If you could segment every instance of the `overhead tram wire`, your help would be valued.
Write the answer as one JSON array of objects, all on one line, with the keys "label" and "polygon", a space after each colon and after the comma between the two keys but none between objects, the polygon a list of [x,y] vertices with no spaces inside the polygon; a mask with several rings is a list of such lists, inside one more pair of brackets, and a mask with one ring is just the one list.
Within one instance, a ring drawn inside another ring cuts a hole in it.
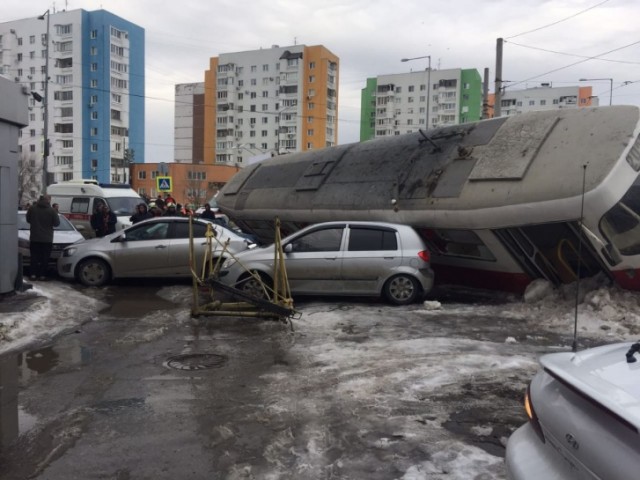
[{"label": "overhead tram wire", "polygon": [[601,2],[588,8],[574,14],[570,16],[543,26],[511,36],[504,38],[505,40],[518,37],[524,35],[538,31],[558,24],[568,20],[576,17],[591,10],[600,6],[610,1],[611,0],[605,0]]}]

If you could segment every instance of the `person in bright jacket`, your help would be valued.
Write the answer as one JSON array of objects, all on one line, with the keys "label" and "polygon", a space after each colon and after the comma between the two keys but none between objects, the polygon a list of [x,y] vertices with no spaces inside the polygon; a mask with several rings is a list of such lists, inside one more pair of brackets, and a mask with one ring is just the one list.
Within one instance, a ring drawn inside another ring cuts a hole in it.
[{"label": "person in bright jacket", "polygon": [[30,278],[33,280],[46,280],[48,264],[53,245],[54,228],[60,224],[58,213],[54,210],[50,204],[51,197],[47,195],[41,196],[38,201],[27,210],[26,219],[30,226],[30,238],[31,274]]}]

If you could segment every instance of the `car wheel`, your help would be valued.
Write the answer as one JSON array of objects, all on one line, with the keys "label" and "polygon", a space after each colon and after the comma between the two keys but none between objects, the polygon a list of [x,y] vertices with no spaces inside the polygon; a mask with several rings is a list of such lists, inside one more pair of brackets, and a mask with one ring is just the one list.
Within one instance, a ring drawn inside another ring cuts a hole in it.
[{"label": "car wheel", "polygon": [[106,261],[96,258],[92,258],[81,261],[77,268],[76,276],[81,283],[86,286],[96,286],[94,287],[102,286],[109,282],[111,275],[110,268]]},{"label": "car wheel", "polygon": [[247,274],[240,278],[236,288],[254,297],[264,299],[268,298],[263,284],[267,286],[267,292],[272,286],[271,281],[266,275],[259,272],[252,272],[259,274],[261,281],[254,277]]},{"label": "car wheel", "polygon": [[383,294],[386,299],[393,304],[398,305],[406,305],[415,302],[420,292],[420,287],[414,277],[406,274],[399,274],[389,279],[385,284],[383,288]]}]

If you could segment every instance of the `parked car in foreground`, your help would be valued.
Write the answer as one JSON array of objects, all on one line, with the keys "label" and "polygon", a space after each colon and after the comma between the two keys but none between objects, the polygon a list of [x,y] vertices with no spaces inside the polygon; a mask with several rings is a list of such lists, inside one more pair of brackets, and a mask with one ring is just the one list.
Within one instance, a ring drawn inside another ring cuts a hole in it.
[{"label": "parked car in foreground", "polygon": [[506,452],[507,477],[512,480],[595,479],[608,480],[638,478],[640,467],[640,362],[636,361],[634,353],[640,350],[640,344],[620,343],[589,349],[576,353],[555,353],[540,358],[541,369],[532,380],[525,398],[525,407],[530,421],[514,432],[508,440]]},{"label": "parked car in foreground", "polygon": [[[54,228],[54,232],[53,245],[49,263],[55,266],[57,260],[61,255],[64,248],[70,245],[83,240],[83,236],[63,215],[59,215],[60,221],[60,225]],[[30,266],[30,225],[26,219],[26,210],[19,210],[17,214],[18,240],[18,251],[22,256],[23,266]]]},{"label": "parked car in foreground", "polygon": [[[404,225],[378,222],[327,222],[305,228],[282,240],[287,274],[292,294],[307,295],[333,295],[382,296],[395,305],[408,304],[422,298],[433,286],[433,273],[429,264],[430,256],[424,242],[412,228]],[[257,272],[267,284],[272,283],[274,256],[274,244],[242,253],[235,259],[226,260],[219,273],[221,282],[260,297],[263,291],[261,284],[249,272]]]},{"label": "parked car in foreground", "polygon": [[[87,286],[102,286],[114,279],[132,277],[191,277],[189,258],[189,217],[156,217],[136,224],[126,229],[101,238],[89,239],[65,249],[57,264],[59,276],[69,279],[75,279]],[[223,227],[201,219],[193,219],[194,252],[196,268],[201,268],[207,247],[206,238],[207,225],[212,225],[220,242],[225,243],[229,239],[228,251],[234,254],[254,246],[248,240]],[[217,246],[217,255],[221,254],[221,247]]]}]

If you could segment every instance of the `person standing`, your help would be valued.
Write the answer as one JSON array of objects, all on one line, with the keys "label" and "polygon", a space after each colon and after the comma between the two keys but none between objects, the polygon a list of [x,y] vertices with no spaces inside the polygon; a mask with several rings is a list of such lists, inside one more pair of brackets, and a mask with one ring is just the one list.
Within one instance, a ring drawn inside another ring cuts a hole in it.
[{"label": "person standing", "polygon": [[116,215],[112,212],[107,204],[100,204],[97,211],[94,214],[91,219],[91,223],[96,233],[96,237],[103,237],[111,233],[114,233],[117,221]]},{"label": "person standing", "polygon": [[135,214],[130,217],[130,221],[134,224],[139,222],[153,217],[152,213],[148,211],[147,205],[146,203],[142,203],[137,206],[137,210]]},{"label": "person standing", "polygon": [[36,203],[29,208],[26,214],[26,219],[30,226],[30,245],[31,265],[30,278],[33,280],[46,280],[49,258],[50,258],[53,245],[54,228],[60,224],[58,213],[54,210],[50,204],[51,197],[48,195],[42,195]]}]

